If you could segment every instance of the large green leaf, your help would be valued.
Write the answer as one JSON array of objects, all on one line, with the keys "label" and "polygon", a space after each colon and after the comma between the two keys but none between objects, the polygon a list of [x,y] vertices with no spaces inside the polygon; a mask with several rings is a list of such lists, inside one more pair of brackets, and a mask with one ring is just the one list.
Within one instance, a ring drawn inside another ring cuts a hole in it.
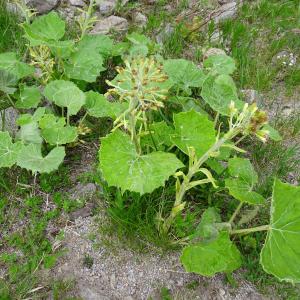
[{"label": "large green leaf", "polygon": [[[0,91],[1,91],[7,94],[13,94],[16,90],[15,85],[16,85],[18,81],[18,77],[12,73],[8,72],[9,71],[1,70],[0,68]],[[0,104],[0,110],[1,108],[1,102]]]},{"label": "large green leaf", "polygon": [[41,134],[44,139],[51,145],[56,145],[56,146],[65,144],[73,142],[77,139],[78,134],[77,132],[77,128],[69,125],[65,126],[66,122],[64,117],[56,117],[55,115],[51,114],[45,114],[39,121],[39,125],[42,130]]},{"label": "large green leaf", "polygon": [[238,99],[237,90],[234,81],[229,75],[223,74],[216,76],[208,76],[204,82],[203,87],[201,92],[201,96],[207,104],[209,104],[213,109],[221,114],[226,115],[230,114],[229,106],[232,101],[235,103],[235,107],[239,109],[243,108],[243,102]]},{"label": "large green leaf", "polygon": [[166,146],[170,147],[172,144],[171,140],[171,136],[174,132],[174,129],[166,124],[166,122],[162,121],[160,122],[155,122],[151,124],[149,124],[148,131],[144,133],[144,134],[141,140],[141,144],[144,146],[148,146],[155,150],[164,150]]},{"label": "large green leaf", "polygon": [[13,52],[8,52],[0,54],[0,70],[8,72],[14,76],[15,76],[15,80],[21,79],[22,78],[33,74],[35,70],[33,66],[28,65],[22,62],[17,58],[17,54]]},{"label": "large green leaf", "polygon": [[17,132],[17,137],[26,144],[32,143],[35,144],[41,144],[43,141],[39,127],[38,123],[45,113],[45,108],[43,107],[39,107],[34,113],[33,115],[27,114],[20,115],[19,119],[18,117],[16,124],[20,126],[20,129],[18,133]]},{"label": "large green leaf", "polygon": [[188,147],[194,147],[196,152],[198,159],[215,143],[216,139],[214,125],[212,121],[208,120],[207,116],[197,112],[190,110],[192,111],[179,113],[174,115],[175,132],[172,138],[172,142],[185,153],[188,154]]},{"label": "large green leaf", "polygon": [[217,238],[219,234],[219,229],[217,224],[221,222],[221,218],[219,214],[214,207],[208,207],[203,213],[201,217],[201,221],[200,222],[196,229],[195,233],[193,234],[192,238],[196,238],[200,237],[203,240],[207,241],[211,241]]},{"label": "large green leaf", "polygon": [[47,128],[42,130],[42,135],[45,140],[51,145],[61,145],[73,142],[77,139],[78,134],[77,133],[77,128],[72,126],[67,126],[63,127],[55,127]]},{"label": "large green leaf", "polygon": [[213,72],[215,72],[219,74],[225,74],[229,75],[233,73],[234,72],[236,68],[234,59],[226,55],[211,55],[203,62],[204,67],[208,68]]},{"label": "large green leaf", "polygon": [[57,147],[53,149],[44,157],[42,156],[41,149],[41,145],[34,144],[30,144],[27,146],[23,146],[19,154],[17,161],[18,166],[22,167],[35,173],[49,173],[57,169],[58,169],[59,165],[63,162],[65,155],[65,151],[64,147]]},{"label": "large green leaf", "polygon": [[136,152],[135,147],[129,136],[119,130],[117,130],[106,137],[102,139],[100,151],[100,167],[106,180],[110,186],[115,186],[120,187],[122,191],[128,190],[142,194],[149,193],[158,187],[163,186],[165,182],[175,171],[183,166],[180,160],[178,160],[174,154],[159,152],[155,152],[145,155],[140,155]]},{"label": "large green leaf", "polygon": [[69,57],[65,66],[65,72],[68,77],[73,79],[82,80],[89,82],[95,82],[101,71],[104,71],[105,69],[103,66],[103,59],[101,55],[94,51],[93,52],[89,51],[81,50],[83,51],[78,51],[74,53]]},{"label": "large green leaf", "polygon": [[38,123],[36,122],[30,122],[30,123],[22,125],[20,128],[19,133],[18,131],[17,136],[23,143],[27,144],[31,143],[36,144],[41,144],[43,141],[40,131],[38,127]]},{"label": "large green leaf", "polygon": [[48,41],[53,40],[57,41],[63,37],[65,33],[65,22],[60,18],[56,12],[52,11],[49,14],[37,17],[31,24],[24,24],[23,27],[25,32],[25,36],[30,42],[32,46],[36,46]]},{"label": "large green leaf", "polygon": [[106,99],[104,95],[98,93],[93,91],[85,92],[86,96],[86,100],[85,107],[87,110],[90,116],[97,117],[110,117],[114,119],[120,115],[121,113],[125,111],[128,106],[129,105],[125,102],[110,102]]},{"label": "large green leaf", "polygon": [[69,115],[74,115],[78,113],[78,112],[85,103],[85,95],[74,83],[70,81],[60,80],[56,80],[51,82],[45,87],[44,92],[45,97],[52,101],[57,105],[61,107],[67,107]]},{"label": "large green leaf", "polygon": [[260,262],[266,272],[275,276],[280,280],[296,283],[300,283],[300,187],[296,187],[282,182],[278,180],[275,180],[272,199],[271,210],[270,228],[268,232],[265,244],[261,252]]},{"label": "large green leaf", "polygon": [[98,34],[100,35],[85,35],[81,41],[77,44],[77,48],[79,52],[86,53],[93,53],[95,52],[104,56],[105,57],[111,56],[111,54],[113,47],[113,42],[108,36]]},{"label": "large green leaf", "polygon": [[8,132],[0,132],[0,168],[3,167],[12,167],[16,162],[22,145],[20,142],[14,143],[13,143],[11,138]]},{"label": "large green leaf", "polygon": [[21,109],[25,109],[36,108],[38,105],[41,99],[41,94],[39,88],[38,88],[34,86],[21,86],[20,91],[18,96],[17,94],[17,99],[18,99],[15,104],[17,108]]},{"label": "large green leaf", "polygon": [[231,195],[238,200],[242,202],[246,202],[250,204],[261,204],[264,202],[264,198],[259,194],[253,191],[254,188],[258,181],[258,177],[249,159],[235,157],[230,159],[228,163],[229,173],[233,178],[225,179],[225,185],[229,190],[230,195]]},{"label": "large green leaf", "polygon": [[184,90],[186,90],[190,87],[202,87],[205,77],[203,71],[190,61],[183,59],[169,59],[164,62],[164,70],[167,74],[173,83],[178,86]]},{"label": "large green leaf", "polygon": [[228,232],[224,231],[219,234],[218,238],[209,243],[202,242],[195,244],[190,245],[185,248],[184,249],[181,257],[181,261],[184,267],[187,272],[193,272],[201,275],[208,276],[212,276],[219,272],[231,272],[240,267],[241,263],[241,257],[239,252],[236,246],[230,240]]}]

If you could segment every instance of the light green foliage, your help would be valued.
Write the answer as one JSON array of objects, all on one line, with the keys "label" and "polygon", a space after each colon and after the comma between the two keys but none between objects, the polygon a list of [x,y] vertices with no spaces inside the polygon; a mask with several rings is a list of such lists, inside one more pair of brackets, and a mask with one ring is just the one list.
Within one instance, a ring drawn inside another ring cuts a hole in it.
[{"label": "light green foliage", "polygon": [[159,122],[156,122],[149,125],[148,132],[145,132],[144,135],[141,140],[142,145],[149,146],[153,149],[156,150],[164,150],[166,146],[170,147],[172,144],[171,140],[171,136],[174,132],[174,130],[163,121]]},{"label": "light green foliage", "polygon": [[188,147],[194,147],[197,157],[201,157],[215,142],[215,134],[214,123],[208,119],[206,115],[205,115],[192,110],[188,112],[184,112],[174,115],[174,120],[175,132],[171,139],[174,144],[182,151],[188,155]]},{"label": "light green foliage", "polygon": [[100,151],[100,167],[103,173],[104,178],[106,179],[109,185],[120,187],[122,191],[129,190],[143,194],[152,192],[155,189],[164,185],[165,181],[179,168],[183,167],[183,164],[178,160],[174,154],[162,152],[155,152],[145,155],[138,155],[136,151],[135,146],[128,135],[120,131],[116,131],[102,139]]},{"label": "light green foliage", "polygon": [[57,105],[61,107],[67,107],[69,115],[73,115],[77,114],[80,109],[85,103],[85,95],[74,83],[70,81],[60,80],[51,81],[45,88],[44,94],[47,99],[54,102]]},{"label": "light green foliage", "polygon": [[69,125],[65,126],[61,123],[63,122],[58,121],[57,123],[53,124],[51,124],[51,126],[43,128],[41,133],[43,137],[46,141],[48,143],[51,145],[61,145],[73,142],[77,139],[77,128]]},{"label": "light green foliage", "polygon": [[20,142],[14,143],[13,143],[11,138],[8,132],[0,132],[0,168],[3,167],[11,167],[15,164],[21,148],[22,146]]},{"label": "light green foliage", "polygon": [[104,57],[106,57],[110,56],[113,49],[113,42],[108,36],[104,35],[86,35],[79,42],[77,45],[77,49],[79,52],[86,53],[93,53],[95,52],[100,54]]},{"label": "light green foliage", "polygon": [[[1,91],[7,94],[13,94],[16,90],[15,85],[16,85],[18,81],[18,77],[15,75],[9,72],[4,70],[0,70],[0,91]],[[1,108],[1,103],[0,105],[0,110]]]},{"label": "light green foliage", "polygon": [[193,234],[192,238],[199,238],[206,241],[211,241],[217,238],[219,234],[219,230],[217,224],[221,222],[221,218],[219,214],[214,207],[208,207],[203,213],[201,217],[201,220],[198,226],[197,226],[195,234]]},{"label": "light green foliage", "polygon": [[15,104],[17,108],[24,109],[36,108],[40,102],[41,98],[41,94],[38,87],[32,86],[25,86],[27,85],[20,87],[19,94],[17,95],[17,99],[18,99]]},{"label": "light green foliage", "polygon": [[8,52],[0,54],[0,70],[3,71],[10,73],[18,79],[31,75],[34,73],[34,67],[19,61],[18,57],[17,59],[17,54],[13,52]]},{"label": "light green foliage", "polygon": [[229,75],[233,73],[234,72],[236,68],[234,59],[226,55],[213,55],[211,56],[210,56],[205,60],[203,64],[205,68],[208,68],[210,72],[220,74],[224,74]]},{"label": "light green foliage", "polygon": [[86,96],[86,102],[84,107],[86,108],[89,115],[91,116],[100,118],[101,117],[110,117],[114,119],[118,116],[124,111],[125,111],[127,107],[127,103],[115,102],[110,102],[106,99],[104,95],[98,93],[93,91],[85,92]]},{"label": "light green foliage", "polygon": [[56,12],[51,12],[48,14],[37,18],[30,24],[24,24],[23,26],[25,33],[26,38],[30,41],[31,45],[34,46],[44,44],[49,41],[50,42],[59,40],[64,36],[65,32],[65,22],[62,20],[60,18]]},{"label": "light green foliage", "polygon": [[233,178],[226,179],[225,184],[228,189],[230,194],[234,197],[240,201],[249,203],[250,204],[261,204],[264,202],[264,198],[259,194],[253,191],[254,188],[258,181],[258,177],[250,161],[247,159],[235,157],[230,159],[228,165],[229,173]]},{"label": "light green foliage", "polygon": [[57,147],[53,149],[44,157],[42,156],[41,149],[41,145],[32,144],[27,145],[29,146],[23,146],[18,157],[17,162],[18,166],[22,167],[35,173],[49,173],[57,169],[62,162],[65,156],[65,152],[64,147]]},{"label": "light green foliage", "polygon": [[206,78],[203,84],[203,87],[201,92],[201,96],[206,103],[210,105],[210,107],[219,113],[223,115],[229,116],[230,113],[229,106],[231,102],[234,102],[236,108],[241,109],[243,106],[243,102],[238,99],[237,90],[234,81],[229,75],[223,74],[222,75],[214,76],[211,75]]},{"label": "light green foliage", "polygon": [[264,130],[268,131],[268,134],[269,138],[277,142],[282,140],[282,137],[278,131],[274,128],[268,124],[267,124],[263,127],[263,131]]},{"label": "light green foliage", "polygon": [[173,83],[175,85],[184,90],[188,90],[191,87],[202,87],[205,77],[203,71],[190,61],[182,59],[169,59],[164,62],[164,70],[167,74]]},{"label": "light green foliage", "polygon": [[276,276],[279,280],[283,280],[295,283],[300,283],[300,247],[299,249],[300,241],[300,187],[296,187],[288,184],[283,183],[279,180],[275,180],[272,200],[271,213],[270,228],[268,232],[265,244],[261,252],[261,257],[260,261],[265,271]]},{"label": "light green foliage", "polygon": [[40,131],[38,123],[39,121],[43,116],[45,112],[45,108],[38,108],[33,115],[28,114],[24,114],[19,117],[17,121],[17,123],[20,127],[20,129],[17,135],[20,140],[24,143],[27,144],[31,143],[36,144],[41,144],[43,141]]},{"label": "light green foliage", "polygon": [[219,272],[231,272],[240,267],[241,263],[241,257],[239,252],[236,246],[230,241],[229,234],[226,232],[220,232],[218,238],[209,243],[202,242],[188,246],[184,248],[183,253],[181,257],[181,261],[186,271],[195,273],[206,276],[212,276]]},{"label": "light green foliage", "polygon": [[65,66],[65,71],[67,76],[73,79],[83,80],[89,82],[94,82],[99,75],[101,71],[104,71],[105,69],[103,66],[103,59],[101,55],[94,51],[87,51],[84,49],[78,51],[74,53],[69,57],[66,65]]}]

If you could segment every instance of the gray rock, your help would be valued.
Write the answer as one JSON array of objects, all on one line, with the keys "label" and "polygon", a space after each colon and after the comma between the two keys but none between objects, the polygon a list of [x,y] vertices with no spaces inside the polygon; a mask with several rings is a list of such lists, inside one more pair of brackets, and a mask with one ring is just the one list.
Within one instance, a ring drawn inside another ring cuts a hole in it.
[{"label": "gray rock", "polygon": [[105,15],[109,15],[110,14],[114,11],[118,4],[122,5],[122,6],[126,4],[129,1],[127,0],[120,0],[122,1],[116,0],[97,0],[96,3],[98,3],[98,7],[101,14]]},{"label": "gray rock", "polygon": [[10,3],[10,2],[6,4],[6,10],[9,12],[21,17],[24,17],[24,15],[22,11],[19,6],[14,3]]},{"label": "gray rock", "polygon": [[222,33],[220,30],[216,29],[212,34],[210,38],[210,41],[213,43],[217,43],[221,42],[222,36],[221,32]]},{"label": "gray rock", "polygon": [[92,197],[96,192],[97,191],[97,187],[95,184],[91,183],[86,184],[78,183],[73,189],[69,191],[70,197],[72,199],[77,200],[84,199],[88,199]]},{"label": "gray rock", "polygon": [[91,216],[93,214],[93,210],[95,207],[94,203],[86,203],[88,204],[84,207],[70,213],[69,212],[69,217],[71,221],[75,221],[77,219],[81,217],[81,218],[85,218]]},{"label": "gray rock", "polygon": [[225,20],[234,18],[236,16],[238,8],[238,3],[235,1],[231,2],[230,2],[223,5],[212,13],[215,23],[218,23]]},{"label": "gray rock", "polygon": [[82,7],[85,5],[84,1],[82,0],[69,0],[71,6]]},{"label": "gray rock", "polygon": [[167,37],[168,37],[174,32],[174,28],[169,22],[164,28],[156,37],[156,39],[157,43],[162,44],[163,44]]},{"label": "gray rock", "polygon": [[111,16],[97,22],[94,27],[90,33],[91,34],[106,34],[108,33],[112,30],[114,30],[118,32],[123,32],[128,30],[128,21],[124,18],[116,16]]},{"label": "gray rock", "polygon": [[142,27],[146,26],[148,20],[146,16],[143,14],[139,12],[136,12],[133,16],[133,21],[138,25]]},{"label": "gray rock", "polygon": [[[19,116],[19,112],[15,109],[11,107],[4,110],[5,116],[5,128],[4,126],[5,131],[7,131],[13,136],[15,136],[18,130],[18,126],[16,124],[16,120],[17,120]],[[1,126],[3,125],[0,122]]]},{"label": "gray rock", "polygon": [[210,56],[215,55],[224,55],[226,54],[224,50],[217,48],[208,48],[210,49],[206,50],[203,56],[204,61],[206,59]]},{"label": "gray rock", "polygon": [[241,92],[244,98],[245,102],[248,102],[246,103],[251,104],[256,103],[258,107],[260,107],[262,103],[262,95],[257,91],[253,89],[243,89],[245,90],[241,90]]},{"label": "gray rock", "polygon": [[26,4],[31,7],[34,8],[39,12],[37,13],[43,14],[48,12],[55,8],[59,3],[59,0],[25,0]]}]

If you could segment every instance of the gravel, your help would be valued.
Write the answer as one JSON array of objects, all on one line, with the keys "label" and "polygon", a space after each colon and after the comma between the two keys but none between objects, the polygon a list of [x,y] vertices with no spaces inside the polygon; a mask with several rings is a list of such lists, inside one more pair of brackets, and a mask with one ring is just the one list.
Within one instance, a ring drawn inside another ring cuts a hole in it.
[{"label": "gravel", "polygon": [[[266,299],[256,291],[254,287],[247,283],[239,280],[239,287],[234,289],[225,283],[222,274],[213,278],[205,278],[184,272],[179,260],[180,253],[174,252],[162,255],[155,252],[151,253],[138,253],[130,249],[126,249],[123,245],[116,249],[101,242],[99,230],[99,225],[93,217],[75,219],[74,225],[70,226],[65,229],[65,235],[64,246],[67,250],[66,254],[61,260],[53,274],[54,278],[73,279],[76,283],[76,296],[81,296],[84,300],[103,299],[150,299],[161,299],[160,294],[161,287],[167,288],[171,292],[175,299],[207,299],[221,300],[242,299],[255,300]],[[83,262],[85,257],[92,258],[93,265],[86,266]],[[197,288],[191,289],[186,286],[190,283],[196,283]],[[100,219],[105,222],[106,217],[103,215]],[[97,238],[89,239],[92,235]],[[114,239],[118,237],[110,237]]]}]

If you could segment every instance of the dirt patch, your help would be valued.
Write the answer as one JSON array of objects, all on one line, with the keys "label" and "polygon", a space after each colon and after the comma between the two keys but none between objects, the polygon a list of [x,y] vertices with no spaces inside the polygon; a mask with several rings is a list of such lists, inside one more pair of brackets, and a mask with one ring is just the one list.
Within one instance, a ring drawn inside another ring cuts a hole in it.
[{"label": "dirt patch", "polygon": [[[67,227],[65,233],[64,246],[67,252],[53,272],[54,278],[71,279],[76,282],[75,295],[81,297],[85,300],[112,299],[163,299],[160,292],[162,288],[168,289],[175,299],[212,299],[216,300],[243,299],[255,300],[268,299],[258,293],[252,285],[239,279],[237,274],[238,287],[234,288],[226,283],[222,275],[211,278],[206,278],[185,272],[180,264],[178,252],[169,253],[164,255],[153,253],[138,253],[126,248],[113,249],[100,241],[97,236],[99,225],[92,217],[76,219],[74,225]],[[88,266],[84,263],[87,259],[91,262]]]}]

